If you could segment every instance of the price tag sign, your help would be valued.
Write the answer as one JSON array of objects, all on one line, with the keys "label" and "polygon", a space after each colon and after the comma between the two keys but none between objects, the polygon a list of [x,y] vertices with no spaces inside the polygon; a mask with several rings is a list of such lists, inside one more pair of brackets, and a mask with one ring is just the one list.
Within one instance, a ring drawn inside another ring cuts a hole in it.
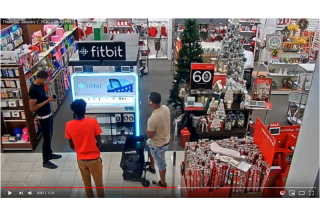
[{"label": "price tag sign", "polygon": [[198,63],[194,63],[192,64],[191,65],[190,85],[190,86],[192,90],[196,89],[211,90],[213,86],[214,74],[214,64],[206,64]]}]

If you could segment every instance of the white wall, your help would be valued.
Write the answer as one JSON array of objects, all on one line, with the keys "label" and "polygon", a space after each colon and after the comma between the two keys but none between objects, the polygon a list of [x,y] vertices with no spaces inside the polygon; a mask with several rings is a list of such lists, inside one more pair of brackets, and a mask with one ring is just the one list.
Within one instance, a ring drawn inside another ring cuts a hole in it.
[{"label": "white wall", "polygon": [[290,191],[290,187],[313,187],[314,185],[317,174],[319,167],[319,106],[319,58],[318,60],[315,69],[309,96],[304,115],[303,120],[297,142],[296,147],[292,161],[286,185],[286,189]]}]

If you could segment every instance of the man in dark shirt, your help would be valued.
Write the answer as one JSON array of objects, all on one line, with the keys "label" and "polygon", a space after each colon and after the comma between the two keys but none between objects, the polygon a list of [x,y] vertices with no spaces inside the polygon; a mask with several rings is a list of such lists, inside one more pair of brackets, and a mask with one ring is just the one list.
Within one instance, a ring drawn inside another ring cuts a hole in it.
[{"label": "man in dark shirt", "polygon": [[58,166],[49,161],[53,159],[58,159],[62,157],[61,155],[53,154],[51,148],[51,143],[53,132],[53,119],[49,102],[56,100],[49,96],[47,96],[45,91],[44,86],[48,78],[47,71],[42,70],[37,73],[37,78],[31,86],[29,90],[29,95],[30,99],[29,102],[30,110],[36,112],[42,131],[43,139],[42,153],[43,159],[43,167],[51,169],[56,169]]}]

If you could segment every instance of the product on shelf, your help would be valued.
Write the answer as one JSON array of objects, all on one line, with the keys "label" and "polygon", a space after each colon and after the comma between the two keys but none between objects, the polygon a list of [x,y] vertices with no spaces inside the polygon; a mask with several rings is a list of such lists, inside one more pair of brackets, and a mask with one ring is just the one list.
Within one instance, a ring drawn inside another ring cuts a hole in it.
[{"label": "product on shelf", "polygon": [[238,194],[252,192],[262,192],[264,189],[268,180],[270,169],[268,163],[263,160],[263,157],[257,145],[253,142],[253,138],[247,137],[239,140],[236,136],[229,139],[219,140],[216,142],[220,148],[225,148],[227,152],[238,151],[242,155],[237,158],[215,153],[210,149],[210,145],[214,142],[206,139],[202,140],[199,140],[199,143],[193,142],[186,143],[185,148],[184,175],[188,192],[195,191],[204,187],[210,187],[210,191],[216,190],[230,185],[232,193]]}]

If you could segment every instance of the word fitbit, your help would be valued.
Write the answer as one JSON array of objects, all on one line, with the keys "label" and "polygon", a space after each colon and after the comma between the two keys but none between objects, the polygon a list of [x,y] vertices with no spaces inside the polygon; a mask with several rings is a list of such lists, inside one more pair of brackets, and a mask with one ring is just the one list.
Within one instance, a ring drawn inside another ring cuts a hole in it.
[{"label": "word fitbit", "polygon": [[124,55],[122,53],[123,51],[120,46],[114,47],[114,49],[108,49],[108,46],[105,46],[105,50],[103,46],[97,47],[99,46],[92,46],[91,51],[92,57],[123,57]]},{"label": "word fitbit", "polygon": [[102,84],[99,84],[89,83],[85,85],[81,83],[77,86],[81,89],[81,90],[86,87],[86,88],[93,89],[101,89],[102,88]]}]

